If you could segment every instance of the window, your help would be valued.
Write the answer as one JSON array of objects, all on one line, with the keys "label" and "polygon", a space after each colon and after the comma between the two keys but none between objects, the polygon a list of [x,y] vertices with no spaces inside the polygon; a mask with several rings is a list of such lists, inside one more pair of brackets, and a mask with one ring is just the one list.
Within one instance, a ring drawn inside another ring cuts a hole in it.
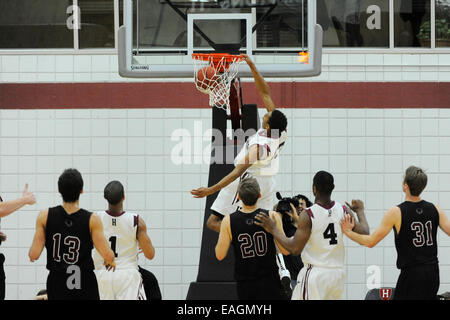
[{"label": "window", "polygon": [[430,0],[394,0],[394,37],[395,47],[424,47],[431,48],[430,15]]},{"label": "window", "polygon": [[0,0],[0,48],[5,49],[16,48],[20,49],[47,48],[74,48],[73,31],[68,28],[68,17],[67,10],[72,4],[72,0]]},{"label": "window", "polygon": [[436,0],[436,6],[435,13],[436,17],[435,28],[436,47],[450,47],[450,0]]},{"label": "window", "polygon": [[79,31],[79,45],[80,49],[87,48],[115,48],[115,35],[114,12],[114,1],[110,0],[78,0],[78,4],[81,12],[81,28]]},{"label": "window", "polygon": [[324,0],[317,2],[317,20],[324,30],[324,47],[389,47],[389,0]]}]

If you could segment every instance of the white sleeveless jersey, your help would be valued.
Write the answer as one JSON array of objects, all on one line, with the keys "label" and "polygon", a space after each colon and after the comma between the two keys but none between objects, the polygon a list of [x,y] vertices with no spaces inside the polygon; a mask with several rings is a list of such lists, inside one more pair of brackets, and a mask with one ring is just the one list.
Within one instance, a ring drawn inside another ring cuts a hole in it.
[{"label": "white sleeveless jersey", "polygon": [[344,207],[334,200],[329,208],[325,208],[318,204],[315,204],[306,210],[311,219],[312,225],[310,237],[303,250],[301,256],[303,263],[319,267],[323,267],[342,268],[344,265],[345,251],[342,231],[340,225],[340,221],[344,215]]},{"label": "white sleeveless jersey", "polygon": [[[103,224],[104,235],[115,255],[116,269],[138,269],[138,249],[137,232],[139,216],[136,214],[125,212],[117,216],[113,216],[108,213],[108,211],[96,212]],[[95,267],[97,270],[104,269],[104,260],[98,252],[99,251],[95,250],[93,255]]]},{"label": "white sleeveless jersey", "polygon": [[243,163],[246,156],[251,146],[256,145],[261,146],[263,155],[260,160],[257,161],[246,171],[252,175],[263,176],[274,176],[278,172],[279,166],[279,160],[278,156],[285,143],[287,136],[286,131],[283,131],[280,137],[275,139],[268,137],[265,129],[259,129],[253,136],[249,137],[244,145],[236,157],[234,163],[235,167],[238,163]]}]

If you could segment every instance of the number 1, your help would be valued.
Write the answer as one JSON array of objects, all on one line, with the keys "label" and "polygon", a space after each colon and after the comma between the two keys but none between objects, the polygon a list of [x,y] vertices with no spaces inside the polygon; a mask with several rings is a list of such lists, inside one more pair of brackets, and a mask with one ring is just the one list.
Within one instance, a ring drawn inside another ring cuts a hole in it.
[{"label": "number 1", "polygon": [[109,239],[109,240],[111,243],[111,249],[114,253],[115,257],[117,258],[118,254],[116,252],[116,247],[117,237],[115,236],[111,236]]}]

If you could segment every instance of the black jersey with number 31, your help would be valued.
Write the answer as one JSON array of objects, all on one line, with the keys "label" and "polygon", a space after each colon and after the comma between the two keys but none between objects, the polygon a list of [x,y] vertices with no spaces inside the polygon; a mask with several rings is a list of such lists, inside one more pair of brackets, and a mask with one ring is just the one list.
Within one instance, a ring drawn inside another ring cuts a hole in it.
[{"label": "black jersey with number 31", "polygon": [[401,212],[401,225],[399,234],[394,227],[395,237],[395,243],[398,255],[397,263],[397,267],[401,269],[417,265],[432,264],[438,263],[437,250],[437,231],[439,224],[439,214],[436,208],[432,203],[423,200],[419,202],[406,201],[399,205]]},{"label": "black jersey with number 31", "polygon": [[45,246],[47,250],[47,270],[54,271],[66,272],[68,266],[73,265],[77,265],[83,270],[94,270],[92,255],[93,244],[90,232],[89,222],[92,213],[82,209],[72,214],[68,214],[61,205],[56,207],[49,208],[46,226],[46,237]]},{"label": "black jersey with number 31", "polygon": [[254,223],[255,217],[260,211],[269,214],[267,210],[259,209],[251,213],[244,213],[238,210],[230,215],[230,224],[232,236],[232,241],[235,257],[235,278],[237,281],[257,279],[269,275],[276,274],[278,269],[276,262],[276,252],[275,243],[272,235],[259,226]]}]

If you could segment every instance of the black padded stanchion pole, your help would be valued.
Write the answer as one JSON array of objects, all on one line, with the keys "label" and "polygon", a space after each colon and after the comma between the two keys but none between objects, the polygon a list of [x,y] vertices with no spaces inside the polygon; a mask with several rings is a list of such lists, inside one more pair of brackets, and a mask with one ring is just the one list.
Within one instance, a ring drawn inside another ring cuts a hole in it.
[{"label": "black padded stanchion pole", "polygon": [[[233,279],[234,267],[233,249],[231,247],[225,259],[219,262],[215,256],[215,247],[218,237],[218,233],[207,228],[206,223],[210,214],[210,207],[216,198],[218,193],[206,197],[205,207],[202,240],[198,274],[196,282],[191,282],[186,300],[237,300],[236,284]],[[223,139],[212,142],[212,150],[211,159],[217,160],[210,164],[209,173],[208,186],[212,186],[221,180],[225,176],[234,169],[233,160],[243,144],[236,144],[236,141],[243,143],[245,139],[240,136],[237,140],[231,139],[226,139],[226,132],[228,121],[234,119],[232,126],[234,131],[243,128],[241,122],[236,122],[236,115],[228,117],[227,113],[224,109],[213,107],[212,128],[221,131]],[[231,86],[230,99],[230,110],[240,110],[242,106],[237,82]],[[256,105],[250,105],[257,111],[249,112],[248,117],[257,117],[248,121],[241,121],[250,124],[255,124],[255,129],[259,128],[259,120]],[[222,157],[222,161],[218,161],[217,159]],[[239,128],[235,127],[238,123]]]}]

